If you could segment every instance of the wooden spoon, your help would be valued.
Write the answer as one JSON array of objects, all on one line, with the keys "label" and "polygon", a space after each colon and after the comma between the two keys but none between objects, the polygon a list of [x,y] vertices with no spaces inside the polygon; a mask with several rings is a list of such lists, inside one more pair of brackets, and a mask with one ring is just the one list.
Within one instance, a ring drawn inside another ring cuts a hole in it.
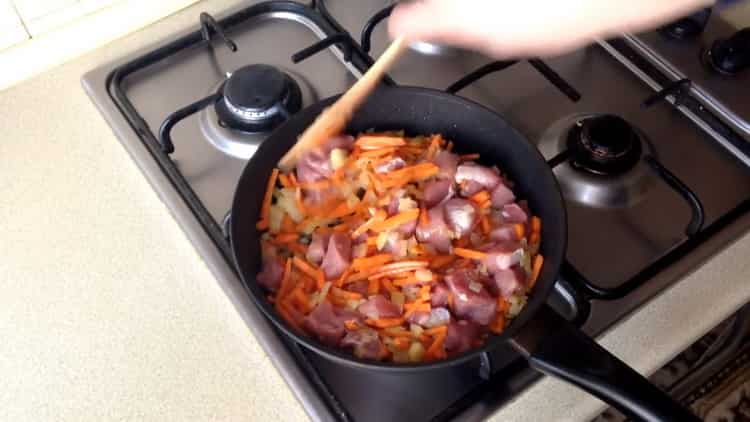
[{"label": "wooden spoon", "polygon": [[357,109],[377,86],[384,75],[402,54],[408,43],[400,37],[395,39],[378,59],[360,79],[333,104],[321,113],[315,121],[302,133],[297,142],[282,158],[279,163],[279,167],[284,171],[290,171],[303,153],[321,144],[332,137],[341,133]]}]

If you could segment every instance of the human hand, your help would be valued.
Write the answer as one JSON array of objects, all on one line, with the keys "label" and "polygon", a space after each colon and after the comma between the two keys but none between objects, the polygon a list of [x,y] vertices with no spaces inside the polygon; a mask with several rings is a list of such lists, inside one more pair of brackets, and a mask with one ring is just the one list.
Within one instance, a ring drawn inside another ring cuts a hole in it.
[{"label": "human hand", "polygon": [[624,32],[633,32],[652,28],[711,4],[713,0],[526,0],[521,1],[499,0],[424,0],[400,4],[393,11],[389,20],[389,31],[392,37],[404,36],[407,40],[444,43],[481,51],[493,57],[502,58],[558,55],[583,46],[597,39],[617,35]]}]

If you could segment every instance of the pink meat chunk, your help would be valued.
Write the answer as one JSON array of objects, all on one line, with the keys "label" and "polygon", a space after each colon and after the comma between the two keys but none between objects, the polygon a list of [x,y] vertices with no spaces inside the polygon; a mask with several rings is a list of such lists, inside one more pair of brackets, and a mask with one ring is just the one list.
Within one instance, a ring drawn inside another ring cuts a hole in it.
[{"label": "pink meat chunk", "polygon": [[517,241],[517,234],[515,229],[512,224],[502,224],[495,228],[490,232],[489,236],[491,240],[498,242],[504,242]]},{"label": "pink meat chunk", "polygon": [[375,330],[368,328],[364,328],[356,331],[349,331],[341,341],[341,347],[351,347],[355,356],[362,359],[368,359],[377,360],[381,358],[384,349],[379,338],[378,334]]},{"label": "pink meat chunk", "polygon": [[524,223],[528,220],[527,212],[522,209],[519,205],[515,203],[511,203],[503,206],[502,211],[502,215],[505,222],[510,223]]},{"label": "pink meat chunk", "polygon": [[451,239],[453,235],[444,218],[444,206],[437,206],[428,210],[428,224],[419,223],[416,229],[416,234],[417,238],[420,242],[429,243],[438,251],[442,253],[449,253],[451,249]]},{"label": "pink meat chunk", "polygon": [[449,199],[455,194],[452,179],[440,179],[427,182],[425,185],[423,193],[425,206],[431,208]]},{"label": "pink meat chunk", "polygon": [[262,262],[262,267],[256,278],[259,284],[272,291],[276,291],[280,286],[284,271],[284,266],[280,260],[276,258],[264,258]]},{"label": "pink meat chunk", "polygon": [[[496,171],[490,168],[473,163],[465,163],[458,166],[455,177],[455,182],[462,186],[461,195],[471,195],[482,189],[492,190],[502,181]],[[465,187],[468,192],[463,192]],[[478,184],[481,188],[477,189]]]},{"label": "pink meat chunk", "polygon": [[476,341],[478,340],[481,333],[481,327],[469,321],[463,320],[449,323],[445,344],[446,352],[453,355],[462,353],[471,349]]},{"label": "pink meat chunk", "polygon": [[453,180],[454,179],[459,161],[459,156],[450,152],[446,151],[441,151],[435,156],[433,160],[434,164],[438,166],[439,170],[437,178]]},{"label": "pink meat chunk", "polygon": [[519,263],[523,255],[523,250],[518,242],[511,242],[499,243],[485,249],[487,253],[486,257],[483,260],[483,262],[489,272],[494,274],[496,272],[502,270],[506,270]]},{"label": "pink meat chunk", "polygon": [[386,173],[394,171],[406,167],[406,162],[400,157],[395,157],[380,164],[375,168],[375,173]]},{"label": "pink meat chunk", "polygon": [[306,259],[310,262],[316,265],[320,265],[324,258],[326,254],[327,247],[331,236],[330,233],[322,233],[318,231],[313,233],[311,242],[307,250],[306,255]]},{"label": "pink meat chunk", "polygon": [[445,276],[445,282],[453,294],[453,310],[455,315],[461,317],[468,319],[482,325],[488,325],[495,317],[497,304],[495,298],[492,297],[485,286],[487,283],[486,277],[482,277],[477,271],[462,269],[451,272]]},{"label": "pink meat chunk", "polygon": [[370,297],[367,301],[361,304],[357,309],[358,312],[369,319],[391,318],[400,316],[400,312],[398,307],[394,303],[387,299],[382,295],[375,295]]},{"label": "pink meat chunk", "polygon": [[[296,170],[297,178],[300,183],[308,183],[317,181],[331,177],[333,170],[330,160],[330,153],[334,148],[351,149],[353,138],[349,136],[338,136],[328,140],[324,145],[307,152],[300,157],[297,163]],[[306,200],[315,203],[321,202],[331,195],[336,193],[331,189],[306,189],[305,194]]]},{"label": "pink meat chunk", "polygon": [[515,201],[515,196],[511,190],[504,183],[500,183],[491,191],[491,203],[493,207],[500,208]]},{"label": "pink meat chunk", "polygon": [[493,276],[494,288],[497,294],[505,298],[509,298],[514,294],[523,290],[525,286],[525,280],[526,276],[523,270],[517,266],[511,268],[494,272]]},{"label": "pink meat chunk", "polygon": [[344,335],[346,331],[344,323],[346,319],[336,314],[332,305],[328,302],[323,301],[314,310],[303,319],[303,323],[304,327],[317,337],[323,343],[333,346],[337,346]]},{"label": "pink meat chunk", "polygon": [[452,230],[459,238],[468,235],[476,225],[478,221],[478,213],[476,208],[470,201],[459,198],[453,198],[445,203],[445,219]]},{"label": "pink meat chunk", "polygon": [[321,267],[325,274],[327,279],[333,279],[339,277],[346,269],[350,265],[351,257],[351,240],[347,233],[342,233],[338,232],[331,235],[328,244],[325,256],[322,262]]},{"label": "pink meat chunk", "polygon": [[450,292],[449,288],[443,282],[439,282],[434,285],[432,290],[431,299],[431,306],[436,307],[446,306],[448,304],[448,300]]},{"label": "pink meat chunk", "polygon": [[448,324],[451,318],[450,312],[445,307],[435,307],[437,308],[432,308],[430,312],[421,311],[412,313],[408,318],[408,322],[416,324],[426,328],[431,328]]}]

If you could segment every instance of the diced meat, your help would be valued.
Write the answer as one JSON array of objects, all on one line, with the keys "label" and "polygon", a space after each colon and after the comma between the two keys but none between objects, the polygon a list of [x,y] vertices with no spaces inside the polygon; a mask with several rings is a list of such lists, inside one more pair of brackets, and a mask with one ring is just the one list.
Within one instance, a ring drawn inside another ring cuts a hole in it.
[{"label": "diced meat", "polygon": [[475,342],[478,340],[481,333],[481,328],[477,325],[469,321],[463,320],[455,322],[451,322],[448,327],[448,330],[445,342],[445,350],[450,354],[457,354],[462,353],[473,348]]},{"label": "diced meat", "polygon": [[[386,210],[390,217],[399,213],[399,204],[403,198],[411,199],[406,193],[402,191],[395,194],[389,203]],[[417,220],[413,220],[399,226],[398,231],[406,237],[409,237],[414,234],[417,224]]]},{"label": "diced meat", "polygon": [[279,259],[272,257],[263,259],[261,272],[255,277],[259,284],[272,291],[276,291],[280,286],[284,271],[284,266]]},{"label": "diced meat", "polygon": [[[321,147],[308,151],[299,158],[296,167],[296,177],[300,183],[308,183],[318,181],[330,177],[333,172],[330,156],[331,150],[335,148],[350,149],[353,142],[353,137],[344,135],[334,137],[330,139]],[[305,189],[305,196],[307,201],[314,203],[320,203],[327,197],[335,193],[332,189]]]},{"label": "diced meat", "polygon": [[337,232],[331,235],[328,244],[325,256],[322,262],[321,267],[325,274],[327,279],[331,279],[339,277],[346,269],[350,265],[351,257],[351,241],[350,236],[346,233]]},{"label": "diced meat", "polygon": [[432,308],[430,312],[414,312],[409,316],[408,321],[426,328],[432,328],[438,326],[449,324],[451,316],[449,311],[443,307],[435,307],[437,308]]},{"label": "diced meat", "polygon": [[378,165],[375,169],[375,173],[387,173],[405,167],[406,163],[401,157],[395,157],[391,159]]},{"label": "diced meat", "polygon": [[358,280],[360,281],[351,282],[346,285],[345,290],[361,294],[364,296],[366,296],[368,292],[368,280]]},{"label": "diced meat", "polygon": [[491,240],[498,242],[504,242],[517,241],[517,234],[515,229],[512,224],[502,224],[495,228],[490,232],[489,236]]},{"label": "diced meat", "polygon": [[440,179],[438,180],[434,180],[426,183],[423,191],[425,206],[431,208],[437,205],[453,196],[455,192],[454,191],[452,179]]},{"label": "diced meat", "polygon": [[491,203],[493,207],[500,208],[515,201],[515,196],[511,190],[504,183],[500,183],[491,191]]},{"label": "diced meat", "polygon": [[449,226],[458,238],[468,235],[476,225],[478,221],[477,209],[470,201],[459,198],[453,198],[446,202],[444,206],[445,210],[445,219]]},{"label": "diced meat", "polygon": [[445,282],[453,294],[453,310],[456,316],[462,317],[473,321],[481,325],[487,325],[494,319],[497,305],[496,300],[490,295],[485,286],[487,282],[486,277],[482,277],[477,271],[465,269],[462,269],[451,272],[445,276]]},{"label": "diced meat", "polygon": [[439,167],[439,171],[436,178],[453,180],[454,179],[459,161],[459,156],[450,152],[446,151],[441,151],[435,156],[433,160],[434,164]]},{"label": "diced meat", "polygon": [[349,331],[341,341],[341,347],[351,347],[355,356],[362,359],[373,359],[373,360],[382,358],[384,349],[379,338],[378,334],[375,330],[368,328],[364,328],[356,331]]},{"label": "diced meat", "polygon": [[494,272],[493,276],[494,286],[497,294],[505,298],[508,298],[517,292],[521,291],[524,287],[525,273],[520,267],[516,266],[511,268]]},{"label": "diced meat", "polygon": [[391,318],[400,316],[400,312],[398,308],[394,303],[387,299],[382,295],[373,295],[366,302],[360,305],[357,309],[358,312],[370,319]]},{"label": "diced meat", "polygon": [[337,345],[344,335],[346,330],[344,323],[345,319],[337,315],[334,311],[334,307],[328,302],[324,301],[319,304],[311,313],[304,318],[303,323],[304,327],[317,337],[323,343],[333,346]]},{"label": "diced meat", "polygon": [[399,226],[398,231],[406,237],[408,237],[412,236],[415,232],[417,227],[418,221],[415,219],[403,224]]},{"label": "diced meat", "polygon": [[522,209],[519,205],[515,203],[511,203],[504,206],[503,205],[502,214],[505,222],[510,223],[524,223],[528,220],[527,212]]},{"label": "diced meat", "polygon": [[330,233],[321,233],[319,230],[313,233],[311,242],[307,250],[306,255],[306,259],[310,262],[316,265],[320,265],[324,258],[326,254],[327,247],[331,236]]},{"label": "diced meat", "polygon": [[471,190],[476,190],[476,184],[481,185],[482,188],[492,191],[502,180],[496,171],[490,168],[473,163],[465,163],[458,166],[455,177],[455,181],[462,186],[462,195],[470,195],[477,192],[470,193],[464,192],[463,187],[471,186]]},{"label": "diced meat", "polygon": [[419,223],[416,229],[416,236],[419,241],[431,244],[436,250],[442,253],[449,253],[451,249],[451,239],[453,235],[444,218],[444,206],[437,206],[428,210],[428,220],[427,224]]},{"label": "diced meat", "polygon": [[431,299],[431,306],[435,307],[446,306],[448,303],[448,299],[450,291],[446,285],[442,282],[437,282],[434,286],[432,290]]},{"label": "diced meat", "polygon": [[519,243],[514,241],[513,242],[498,243],[486,249],[487,254],[483,261],[489,272],[494,274],[496,272],[500,270],[506,270],[519,263],[524,253],[522,248]]}]

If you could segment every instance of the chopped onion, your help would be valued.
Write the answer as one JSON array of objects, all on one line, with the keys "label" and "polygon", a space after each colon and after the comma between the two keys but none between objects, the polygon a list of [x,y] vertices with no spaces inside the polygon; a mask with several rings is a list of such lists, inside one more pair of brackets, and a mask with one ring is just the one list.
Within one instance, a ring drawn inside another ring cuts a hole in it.
[{"label": "chopped onion", "polygon": [[348,154],[346,150],[338,148],[334,148],[330,154],[330,158],[331,166],[333,170],[337,170],[343,166],[348,157]]},{"label": "chopped onion", "polygon": [[415,271],[415,277],[417,281],[424,282],[428,282],[433,280],[433,274],[430,270],[426,269],[419,269]]},{"label": "chopped onion", "polygon": [[415,341],[410,345],[408,352],[409,360],[412,362],[421,362],[423,358],[425,351],[424,347],[421,342]]},{"label": "chopped onion", "polygon": [[416,337],[418,337],[423,334],[424,330],[423,327],[417,324],[412,324],[414,323],[410,324],[410,330],[412,334]]},{"label": "chopped onion", "polygon": [[278,197],[277,205],[287,213],[293,221],[298,223],[304,218],[302,214],[298,208],[295,197],[295,190],[290,188],[285,188],[280,190],[280,193]]},{"label": "chopped onion", "polygon": [[269,213],[269,230],[275,233],[280,231],[282,220],[283,220],[284,212],[281,208],[276,205],[271,205]]},{"label": "chopped onion", "polygon": [[469,283],[468,287],[470,290],[476,293],[480,293],[482,288],[482,284],[476,281],[473,281],[473,280]]},{"label": "chopped onion", "polygon": [[382,250],[387,242],[390,234],[390,232],[386,231],[384,232],[379,233],[376,239],[376,246],[378,250]]},{"label": "chopped onion", "polygon": [[323,286],[320,291],[315,293],[312,295],[311,304],[314,306],[316,306],[326,298],[331,287],[332,283],[330,282],[325,282]]},{"label": "chopped onion", "polygon": [[419,206],[418,205],[414,200],[407,196],[399,199],[398,208],[398,212],[402,212],[410,210],[415,209]]},{"label": "chopped onion", "polygon": [[353,299],[347,301],[347,308],[351,309],[352,310],[356,310],[361,304],[365,302],[365,300],[363,299]]},{"label": "chopped onion", "polygon": [[426,328],[431,328],[448,324],[450,321],[451,315],[449,311],[445,308],[441,307],[431,309],[429,316],[425,322],[420,324]]},{"label": "chopped onion", "polygon": [[510,306],[508,312],[508,316],[513,317],[517,316],[521,311],[526,304],[527,300],[527,295],[512,295],[508,300]]}]

